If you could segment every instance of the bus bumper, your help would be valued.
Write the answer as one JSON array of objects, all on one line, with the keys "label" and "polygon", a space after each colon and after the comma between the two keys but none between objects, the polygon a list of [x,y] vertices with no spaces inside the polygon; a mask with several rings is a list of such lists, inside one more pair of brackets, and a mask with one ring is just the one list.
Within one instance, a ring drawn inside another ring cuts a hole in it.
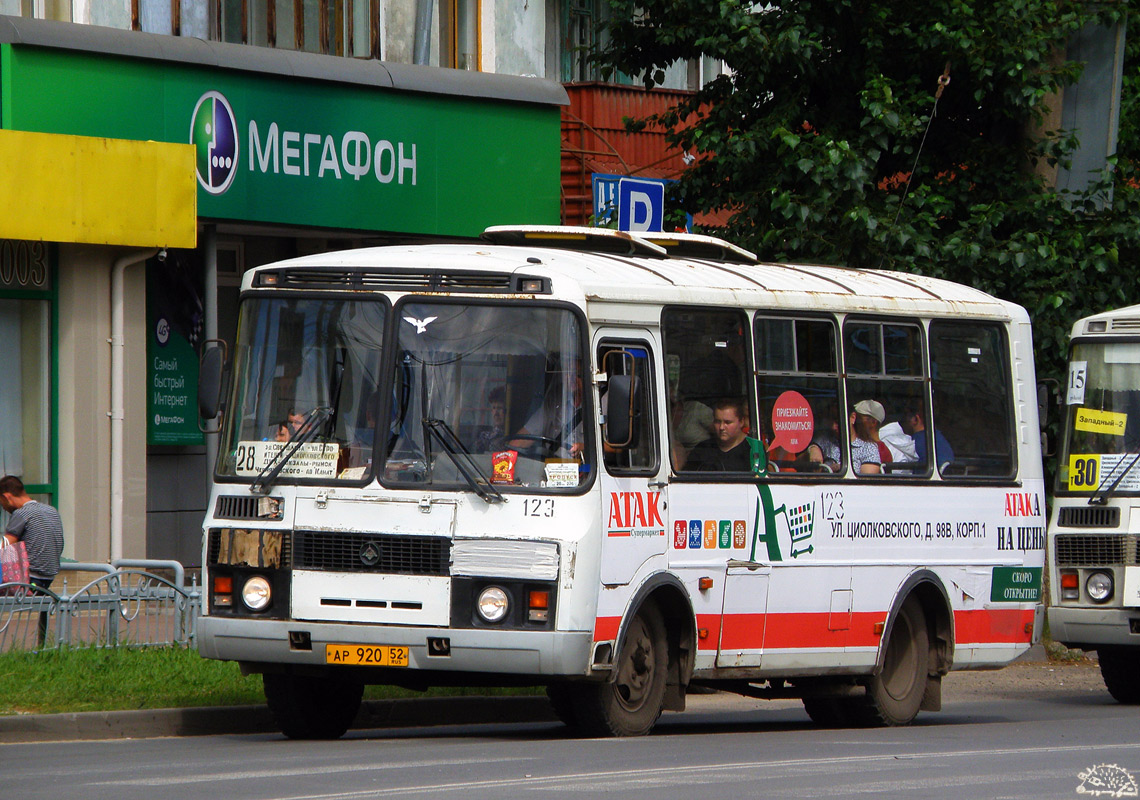
[{"label": "bus bumper", "polygon": [[[291,621],[255,620],[202,616],[198,620],[197,639],[199,653],[204,657],[213,659],[286,665],[326,665],[325,644],[395,645],[409,648],[409,670],[423,670],[544,676],[578,676],[587,674],[593,636],[591,631],[551,632],[382,626]],[[449,640],[449,655],[429,655],[428,638]],[[310,646],[302,650],[295,644],[300,638]]]},{"label": "bus bumper", "polygon": [[1070,647],[1093,650],[1100,646],[1140,646],[1140,609],[1051,607],[1048,611],[1048,619],[1051,638]]}]

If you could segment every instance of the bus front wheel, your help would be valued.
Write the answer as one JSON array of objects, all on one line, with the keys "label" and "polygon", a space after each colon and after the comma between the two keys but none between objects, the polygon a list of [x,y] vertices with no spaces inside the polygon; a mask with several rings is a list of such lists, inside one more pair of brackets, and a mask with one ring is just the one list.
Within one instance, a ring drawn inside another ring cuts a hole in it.
[{"label": "bus front wheel", "polygon": [[294,739],[337,739],[346,732],[360,708],[363,691],[363,683],[329,675],[318,677],[266,672],[263,676],[263,687],[269,709],[280,730],[288,737]]},{"label": "bus front wheel", "polygon": [[590,736],[635,736],[649,733],[663,710],[668,660],[666,630],[659,609],[651,602],[645,604],[631,620],[615,666],[615,675],[611,681],[589,684],[577,684],[583,695],[575,713],[576,726]]},{"label": "bus front wheel", "polygon": [[1113,698],[1121,704],[1140,704],[1140,649],[1132,648],[1113,649],[1109,648],[1101,648],[1098,652],[1100,670],[1106,687]]},{"label": "bus front wheel", "polygon": [[893,625],[886,649],[882,670],[871,678],[867,686],[861,722],[875,726],[885,725],[892,726],[909,724],[917,715],[925,692],[929,661],[929,636],[923,611],[917,600],[910,598],[903,604]]}]

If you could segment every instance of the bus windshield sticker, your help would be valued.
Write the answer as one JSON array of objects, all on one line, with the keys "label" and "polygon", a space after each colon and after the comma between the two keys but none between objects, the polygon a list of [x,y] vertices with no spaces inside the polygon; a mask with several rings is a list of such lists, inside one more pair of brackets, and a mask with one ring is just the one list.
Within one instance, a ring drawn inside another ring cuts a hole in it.
[{"label": "bus windshield sticker", "polygon": [[[311,442],[302,445],[280,472],[281,476],[297,478],[298,477],[335,477],[340,448],[338,442],[324,443]],[[286,444],[281,442],[241,441],[235,451],[236,475],[243,477],[255,477],[275,458]]]},{"label": "bus windshield sticker", "polygon": [[1087,377],[1087,361],[1074,361],[1070,363],[1067,397],[1065,402],[1069,405],[1083,405],[1085,396],[1085,388]]},{"label": "bus windshield sticker", "polygon": [[579,463],[575,461],[560,462],[556,461],[547,461],[545,467],[546,487],[551,488],[570,488],[579,486]]},{"label": "bus windshield sticker", "polygon": [[1078,408],[1075,413],[1074,424],[1074,430],[1118,436],[1124,436],[1127,420],[1127,413],[1120,412],[1106,411],[1084,408]]}]

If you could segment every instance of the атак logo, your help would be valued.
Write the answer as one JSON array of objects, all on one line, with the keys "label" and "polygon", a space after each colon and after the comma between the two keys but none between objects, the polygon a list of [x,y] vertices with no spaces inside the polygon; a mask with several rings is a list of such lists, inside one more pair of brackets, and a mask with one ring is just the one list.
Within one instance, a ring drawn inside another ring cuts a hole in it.
[{"label": "\u0430\u0442\u0430\u043a logo", "polygon": [[196,170],[199,183],[209,194],[220,195],[227,191],[233,181],[238,165],[238,150],[237,125],[231,106],[221,93],[209,90],[200,97],[193,112],[190,131],[190,142],[196,149]]}]

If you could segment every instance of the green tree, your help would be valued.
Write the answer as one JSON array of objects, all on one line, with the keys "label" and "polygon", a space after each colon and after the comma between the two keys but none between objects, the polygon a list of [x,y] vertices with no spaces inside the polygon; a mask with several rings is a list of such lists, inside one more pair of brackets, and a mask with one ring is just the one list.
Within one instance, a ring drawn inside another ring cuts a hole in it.
[{"label": "green tree", "polygon": [[[968,284],[1024,305],[1034,317],[1039,376],[1062,377],[1070,323],[1081,315],[1140,301],[1135,269],[1140,259],[1140,195],[1133,159],[1140,154],[1137,91],[1140,87],[1140,48],[1129,45],[1117,168],[1083,195],[1061,195],[1042,176],[1043,168],[1065,163],[1077,142],[1073,135],[1044,127],[1057,90],[1079,78],[1083,64],[1064,61],[1065,42],[1088,22],[1112,23],[1130,11],[1128,4],[1093,4],[1075,0],[942,0],[921,4],[891,0],[803,0],[753,4],[728,0],[609,0],[613,10],[599,60],[605,69],[638,76],[652,88],[670,63],[703,55],[724,61],[730,70],[666,114],[630,125],[662,125],[670,142],[698,158],[676,187],[686,209],[733,211],[726,236],[771,260],[797,260],[919,272]],[[1102,209],[1099,202],[1111,187],[1113,201]]]}]

